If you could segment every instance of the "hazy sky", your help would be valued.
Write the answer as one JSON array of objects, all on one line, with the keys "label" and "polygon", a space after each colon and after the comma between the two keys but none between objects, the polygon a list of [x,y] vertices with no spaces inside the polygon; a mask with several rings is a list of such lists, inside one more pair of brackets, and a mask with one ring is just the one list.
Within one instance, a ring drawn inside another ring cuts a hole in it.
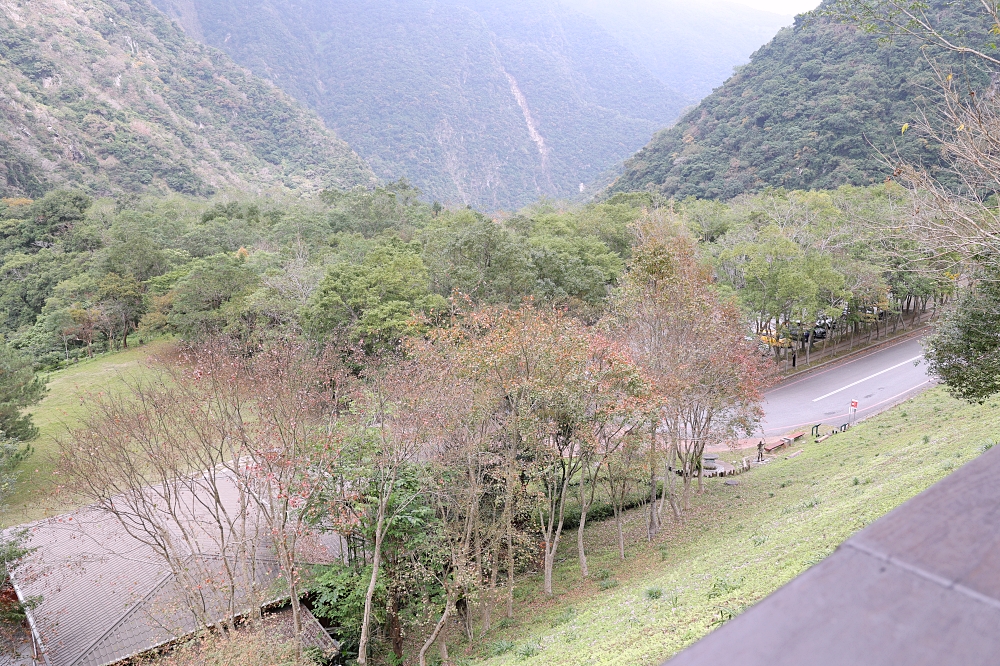
[{"label": "hazy sky", "polygon": [[734,0],[739,4],[749,6],[758,9],[788,15],[801,13],[814,9],[820,4],[818,0]]}]

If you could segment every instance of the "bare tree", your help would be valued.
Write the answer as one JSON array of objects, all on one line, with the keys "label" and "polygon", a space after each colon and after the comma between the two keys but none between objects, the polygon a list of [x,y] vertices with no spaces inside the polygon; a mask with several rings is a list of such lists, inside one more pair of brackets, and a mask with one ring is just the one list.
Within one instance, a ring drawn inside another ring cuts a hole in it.
[{"label": "bare tree", "polygon": [[151,547],[171,569],[198,624],[227,630],[236,615],[257,616],[268,592],[261,579],[261,563],[274,557],[292,602],[297,644],[301,627],[298,610],[300,537],[306,530],[307,509],[316,487],[311,472],[317,461],[330,451],[327,418],[331,410],[330,367],[299,344],[285,342],[251,356],[234,352],[219,339],[188,351],[177,362],[159,364],[148,380],[131,380],[122,393],[89,396],[90,417],[60,444],[64,467],[75,488],[117,519],[131,536]]},{"label": "bare tree", "polygon": [[604,463],[604,472],[599,478],[606,486],[613,511],[620,559],[625,560],[624,515],[626,503],[631,493],[638,487],[642,480],[639,472],[643,469],[644,455],[642,433],[636,429],[624,434],[619,443],[607,456]]}]

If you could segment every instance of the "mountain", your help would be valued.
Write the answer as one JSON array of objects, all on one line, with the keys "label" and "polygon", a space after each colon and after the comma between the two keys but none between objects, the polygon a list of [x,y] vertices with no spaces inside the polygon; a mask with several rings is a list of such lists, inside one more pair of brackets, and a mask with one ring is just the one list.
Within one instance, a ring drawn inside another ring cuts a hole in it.
[{"label": "mountain", "polygon": [[[672,127],[658,133],[649,144],[626,162],[624,173],[609,187],[610,192],[650,190],[676,197],[728,198],[770,186],[793,189],[834,188],[844,184],[863,185],[883,180],[890,173],[878,151],[935,167],[942,160],[939,150],[916,132],[902,133],[902,126],[915,120],[920,108],[934,102],[933,84],[926,55],[930,54],[973,88],[988,82],[972,67],[932,51],[924,51],[917,42],[900,38],[883,45],[873,36],[818,14],[797,16],[794,25],[785,29],[753,55],[749,63]],[[983,23],[967,5],[937,1],[930,11],[941,26],[968,39],[981,39]]]},{"label": "mountain", "polygon": [[226,51],[235,60],[310,106],[367,160],[381,179],[407,178],[432,198],[490,209],[519,207],[540,197],[569,197],[643,146],[654,132],[672,122],[693,100],[666,87],[627,49],[593,19],[550,0],[154,0],[164,12],[178,21],[189,35]]},{"label": "mountain", "polygon": [[304,109],[271,84],[234,64],[223,52],[196,43],[145,0],[14,0],[0,4],[0,197],[36,196],[54,187],[72,184],[100,195],[121,191],[146,191],[202,194],[232,188],[257,192],[286,188],[310,190],[375,182],[370,168],[311,112]]},{"label": "mountain", "polygon": [[758,10],[738,4],[717,0],[705,0],[696,4],[685,0],[561,0],[566,7],[589,16],[627,48],[663,83],[696,101],[709,94],[732,75],[734,67],[746,63],[754,51],[767,42],[782,28],[793,23],[793,17]]}]

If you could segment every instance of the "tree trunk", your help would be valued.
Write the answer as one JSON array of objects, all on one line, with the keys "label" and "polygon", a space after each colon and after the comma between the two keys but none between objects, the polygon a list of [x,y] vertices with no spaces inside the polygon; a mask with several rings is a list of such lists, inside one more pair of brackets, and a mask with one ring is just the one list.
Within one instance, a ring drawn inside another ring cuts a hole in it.
[{"label": "tree trunk", "polygon": [[373,599],[376,587],[380,564],[385,518],[385,512],[387,508],[388,496],[381,499],[378,511],[379,512],[376,526],[374,552],[372,562],[372,572],[365,599],[361,636],[359,642],[358,666],[363,666],[367,665],[367,649],[370,638],[370,625]]},{"label": "tree trunk", "polygon": [[600,469],[600,465],[597,466],[590,487],[589,497],[585,491],[583,483],[583,477],[581,477],[580,494],[581,517],[577,532],[577,540],[578,552],[581,574],[585,578],[589,577],[589,573],[587,560],[585,552],[584,537],[584,530],[589,509],[592,504],[597,481],[597,475]]},{"label": "tree trunk", "polygon": [[[664,495],[667,496],[676,520],[681,521],[681,511],[676,496],[676,472],[670,472],[665,480]],[[671,463],[676,460],[677,454],[675,447],[671,447],[669,459]]]},{"label": "tree trunk", "polygon": [[403,655],[403,639],[401,623],[399,616],[399,602],[397,594],[391,594],[387,613],[389,640],[390,638],[391,648],[396,659],[397,663],[402,663]]},{"label": "tree trunk", "polygon": [[656,422],[654,421],[651,429],[650,452],[649,516],[647,528],[647,537],[649,542],[652,542],[659,530],[659,519],[656,501],[656,471],[657,467],[656,460]]},{"label": "tree trunk", "polygon": [[[438,637],[448,619],[451,608],[451,599],[449,594],[446,600],[445,608],[433,631],[423,644],[418,655],[418,661],[420,666],[426,666],[426,654],[428,650],[433,644]],[[446,644],[442,651],[445,659],[447,659]]]},{"label": "tree trunk", "polygon": [[584,544],[584,533],[586,518],[586,512],[581,512],[581,516],[580,523],[577,530],[577,540],[579,561],[582,578],[586,578],[589,577],[589,573]]},{"label": "tree trunk", "polygon": [[551,597],[553,594],[553,573],[555,549],[551,548],[547,545],[544,557],[544,576],[543,591],[545,595]]},{"label": "tree trunk", "polygon": [[491,564],[491,569],[489,581],[489,592],[482,606],[481,633],[484,634],[491,630],[491,620],[493,604],[496,602],[496,585],[499,571],[499,547],[493,549],[493,556]]},{"label": "tree trunk", "polygon": [[620,560],[624,561],[625,557],[625,550],[622,520],[621,511],[617,505],[613,507],[618,543]]},{"label": "tree trunk", "polygon": [[512,540],[511,528],[508,526],[507,535],[507,579],[506,602],[506,616],[509,620],[513,618],[513,603],[514,581],[514,573],[515,569],[514,554]]},{"label": "tree trunk", "polygon": [[514,581],[515,565],[512,532],[513,532],[512,519],[513,509],[509,506],[512,499],[512,492],[508,492],[508,501],[505,508],[506,514],[506,524],[505,528],[506,534],[507,577],[506,596],[506,616],[509,620],[513,618],[513,603]]}]

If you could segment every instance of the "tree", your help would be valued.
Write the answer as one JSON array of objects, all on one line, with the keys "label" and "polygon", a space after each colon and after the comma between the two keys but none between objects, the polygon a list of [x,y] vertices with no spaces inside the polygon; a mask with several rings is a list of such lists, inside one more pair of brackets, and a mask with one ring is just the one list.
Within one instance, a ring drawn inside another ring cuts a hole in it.
[{"label": "tree", "polygon": [[[650,395],[645,378],[629,356],[624,345],[618,341],[596,332],[591,334],[590,349],[585,374],[586,381],[579,387],[584,405],[584,422],[581,428],[583,462],[579,484],[580,521],[577,530],[577,545],[581,574],[585,577],[589,576],[583,537],[588,515],[602,472],[608,461],[642,424],[644,415],[650,410]],[[630,460],[626,455],[621,461]]]},{"label": "tree", "polygon": [[145,303],[143,287],[133,276],[108,273],[98,284],[96,307],[98,314],[98,327],[106,336],[110,343],[117,345],[119,341],[122,347],[128,349],[128,335],[136,329],[145,309]]},{"label": "tree", "polygon": [[[259,283],[259,278],[244,263],[240,257],[223,255],[196,261],[177,282],[167,318],[167,323],[185,339],[191,341],[207,340],[225,333],[232,325],[239,329],[238,316],[244,309],[244,301]],[[235,331],[237,337],[247,338],[239,331]]]},{"label": "tree", "polygon": [[425,489],[436,516],[434,536],[426,543],[434,579],[443,591],[443,607],[437,621],[418,652],[418,662],[422,666],[426,665],[426,653],[436,640],[440,643],[442,661],[447,662],[447,623],[452,614],[464,617],[469,638],[473,637],[471,626],[471,605],[482,582],[481,529],[481,509],[487,486],[489,441],[492,434],[488,421],[482,421],[471,394],[471,384],[454,364],[458,359],[452,347],[443,339],[436,349],[427,344],[420,350],[422,363],[435,379],[435,400],[439,426],[428,450],[430,482]]},{"label": "tree", "polygon": [[625,560],[625,543],[623,525],[623,517],[625,506],[631,492],[638,487],[642,480],[639,474],[646,456],[641,433],[634,430],[622,437],[621,442],[605,457],[603,474],[597,478],[606,484],[613,511],[620,559]]},{"label": "tree", "polygon": [[303,542],[314,494],[321,485],[316,475],[332,464],[325,456],[332,451],[329,418],[336,365],[309,355],[304,347],[292,343],[248,354],[223,338],[192,349],[175,364],[161,364],[151,379],[133,381],[120,393],[89,396],[87,421],[60,443],[64,473],[74,489],[120,523],[129,535],[152,548],[177,578],[189,612],[202,625],[229,632],[236,617],[250,607],[253,621],[274,590],[262,589],[258,573],[260,553],[267,550],[278,562],[281,579],[292,603],[297,644],[302,630],[298,610]]},{"label": "tree", "polygon": [[69,310],[70,317],[74,325],[74,333],[78,339],[82,341],[86,345],[88,357],[93,357],[92,347],[100,319],[101,313],[97,310],[93,308],[89,308],[82,304],[76,303]]},{"label": "tree", "polygon": [[[706,446],[734,441],[740,432],[749,434],[761,416],[762,390],[767,386],[774,369],[761,354],[757,345],[746,337],[743,319],[735,305],[720,298],[713,288],[711,273],[699,259],[695,244],[675,216],[661,211],[648,214],[636,228],[638,244],[620,290],[613,300],[609,323],[648,379],[656,408],[648,413],[650,492],[649,539],[658,532],[663,502],[668,500],[678,519],[687,506],[692,479],[700,478],[701,458]],[[662,468],[664,479],[663,498],[657,508],[658,443],[661,436],[666,439],[666,455]],[[684,490],[679,498],[673,490],[675,471],[680,471]]]},{"label": "tree", "polygon": [[17,228],[19,245],[30,250],[37,251],[41,248],[51,247],[61,238],[69,234],[77,224],[84,220],[93,200],[81,192],[70,190],[55,190],[34,202],[28,208],[26,218]]},{"label": "tree", "polygon": [[37,436],[38,430],[33,424],[30,414],[22,414],[23,409],[39,402],[46,393],[45,382],[34,373],[32,360],[6,343],[0,340],[0,431],[8,437],[23,441],[31,440]]},{"label": "tree", "polygon": [[472,211],[460,211],[442,217],[438,222],[422,232],[423,254],[430,269],[430,277],[437,293],[449,294],[456,289],[479,303],[489,304],[504,303],[515,303],[533,290],[536,276],[525,245],[512,230],[498,222]]},{"label": "tree", "polygon": [[330,474],[330,480],[335,486],[331,494],[350,506],[371,532],[371,572],[365,596],[358,651],[358,664],[368,664],[368,649],[371,638],[374,597],[379,581],[386,538],[396,518],[420,497],[419,486],[408,487],[402,483],[407,470],[427,445],[434,416],[428,379],[418,364],[411,361],[374,358],[364,370],[365,383],[355,397],[347,426],[341,433],[345,466],[339,475]]},{"label": "tree", "polygon": [[418,314],[430,316],[447,311],[447,303],[442,296],[430,292],[428,275],[417,247],[394,238],[373,248],[360,263],[341,262],[331,266],[313,297],[311,306],[304,314],[306,328],[317,338],[325,338],[339,331],[345,332],[352,341],[363,340],[368,349],[392,348],[410,328]]},{"label": "tree", "polygon": [[980,404],[1000,391],[1000,264],[994,259],[984,260],[972,282],[951,309],[943,315],[936,326],[935,332],[925,340],[925,352],[931,372],[941,378],[955,396]]},{"label": "tree", "polygon": [[[468,369],[502,424],[506,462],[509,466],[505,504],[508,541],[513,539],[513,498],[518,469],[515,460],[523,460],[523,472],[532,484],[537,497],[535,511],[544,546],[544,594],[552,595],[552,571],[562,533],[570,484],[583,466],[584,441],[589,389],[605,376],[590,377],[587,372],[595,368],[590,363],[591,340],[582,324],[560,311],[536,307],[528,303],[515,310],[487,308],[472,314],[465,326],[470,339],[462,350]],[[508,584],[512,585],[512,571],[508,569]]]}]

